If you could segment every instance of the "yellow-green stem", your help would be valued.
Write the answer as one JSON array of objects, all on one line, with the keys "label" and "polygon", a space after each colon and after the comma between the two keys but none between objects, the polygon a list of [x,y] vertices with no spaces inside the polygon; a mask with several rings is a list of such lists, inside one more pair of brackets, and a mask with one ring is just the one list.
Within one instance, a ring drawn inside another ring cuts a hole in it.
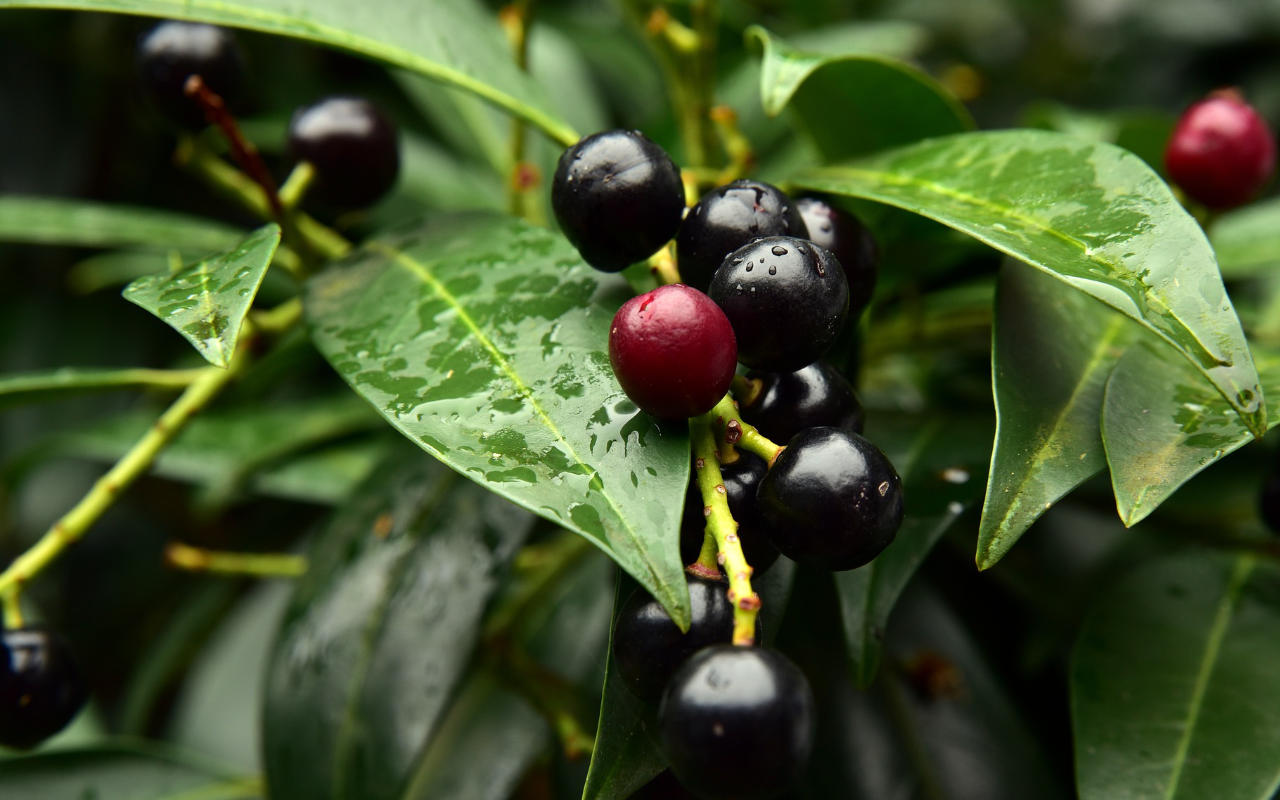
[{"label": "yellow-green stem", "polygon": [[660,284],[672,284],[681,282],[681,277],[679,273],[673,251],[674,247],[672,243],[669,243],[648,259],[651,271]]},{"label": "yellow-green stem", "polygon": [[82,536],[132,482],[149,469],[156,456],[178,433],[195,413],[206,406],[242,369],[247,357],[241,348],[226,369],[211,367],[206,368],[119,461],[93,485],[87,494],[61,518],[30,548],[13,561],[0,575],[0,595],[8,603],[20,593],[22,587]]},{"label": "yellow-green stem", "polygon": [[278,193],[281,204],[286,214],[298,207],[315,178],[315,170],[310,162],[302,161],[295,166],[281,187]]},{"label": "yellow-green stem", "polygon": [[[524,162],[528,127],[525,121],[516,115],[511,118],[507,182],[508,210],[512,215],[527,219],[531,218],[531,190],[533,186],[529,184],[532,166]],[[532,14],[533,0],[515,0],[500,11],[499,18],[511,45],[516,66],[524,72],[528,69],[529,28]]]},{"label": "yellow-green stem", "polygon": [[725,395],[707,416],[716,419],[719,424],[727,427],[732,421],[741,429],[740,438],[734,443],[736,447],[746,450],[764,459],[771,466],[784,448],[765,437],[753,426],[743,421],[730,395]]},{"label": "yellow-green stem", "polygon": [[[719,547],[714,536],[710,531],[708,526],[704,531],[704,537],[701,550],[695,562],[687,567],[689,571],[701,577],[713,579],[720,577],[721,573],[718,560]],[[704,518],[708,507],[704,506]]]},{"label": "yellow-green stem", "polygon": [[170,566],[191,571],[231,575],[243,575],[259,577],[298,577],[306,572],[308,565],[306,557],[294,554],[276,553],[253,553],[214,551],[195,547],[178,542],[170,542],[166,548],[165,555],[166,561]]},{"label": "yellow-green stem", "polygon": [[5,628],[11,630],[19,629],[25,626],[22,612],[20,599],[17,593],[14,593],[7,593],[1,598],[3,602],[4,622]]},{"label": "yellow-green stem", "polygon": [[746,560],[737,533],[738,526],[731,514],[716,455],[716,442],[712,427],[715,422],[714,411],[690,422],[697,481],[707,510],[707,528],[716,541],[719,552],[718,559],[729,581],[728,597],[734,608],[733,644],[750,646],[755,642],[755,622],[760,606],[759,596],[752,589],[750,580],[753,570]]}]

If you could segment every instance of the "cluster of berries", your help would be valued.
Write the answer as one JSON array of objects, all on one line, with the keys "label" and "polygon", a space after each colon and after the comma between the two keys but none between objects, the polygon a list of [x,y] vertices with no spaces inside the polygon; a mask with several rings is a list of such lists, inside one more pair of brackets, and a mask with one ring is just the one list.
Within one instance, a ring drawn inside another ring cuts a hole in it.
[{"label": "cluster of berries", "polygon": [[[772,464],[744,450],[720,464],[724,491],[747,562],[757,575],[782,555],[819,569],[846,570],[868,563],[892,541],[903,516],[901,481],[886,456],[862,435],[864,412],[852,386],[838,371],[821,360],[851,318],[856,320],[870,300],[876,278],[877,246],[859,220],[811,197],[793,203],[780,189],[765,183],[742,179],[711,190],[686,212],[680,171],[663,149],[636,131],[614,130],[589,136],[563,153],[552,183],[552,207],[563,231],[589,265],[613,273],[653,255],[673,239],[681,283],[670,283],[626,301],[615,315],[608,352],[619,384],[641,409],[661,419],[682,419],[707,413],[733,388],[741,416],[764,436],[786,444]],[[660,736],[673,772],[685,787],[704,797],[770,797],[784,791],[799,778],[813,746],[813,697],[804,675],[783,655],[770,649],[732,646],[733,610],[726,581],[688,575],[693,622],[683,634],[656,601],[638,589],[620,609],[612,641],[619,675],[638,697],[658,707]],[[702,550],[707,522],[701,491],[695,481],[689,487],[681,533],[681,558],[691,564]],[[751,371],[735,380],[739,363]]]}]

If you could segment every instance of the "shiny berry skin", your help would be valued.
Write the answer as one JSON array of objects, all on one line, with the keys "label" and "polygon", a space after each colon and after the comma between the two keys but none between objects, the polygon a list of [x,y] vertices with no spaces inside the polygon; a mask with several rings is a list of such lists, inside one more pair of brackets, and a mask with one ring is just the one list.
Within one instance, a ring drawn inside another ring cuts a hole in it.
[{"label": "shiny berry skin", "polygon": [[315,180],[310,193],[328,206],[346,209],[363,208],[373,204],[388,192],[397,179],[400,163],[398,136],[395,126],[369,101],[358,97],[334,96],[298,109],[293,115],[288,130],[288,147],[295,160],[308,162],[315,168]]},{"label": "shiny berry skin", "polygon": [[862,433],[866,414],[852,385],[833,367],[821,360],[793,372],[749,372],[746,377],[757,387],[754,394],[738,398],[743,419],[757,428],[764,436],[777,442],[785,442],[804,429],[820,426],[836,427],[855,433]]},{"label": "shiny berry skin", "polygon": [[189,75],[199,74],[206,85],[230,105],[234,105],[244,74],[243,59],[233,34],[226,29],[206,24],[164,20],[139,37],[136,54],[136,60],[144,89],[158,108],[176,123],[190,129],[200,129],[207,124],[201,105],[186,95],[184,89]]},{"label": "shiny berry skin", "polygon": [[869,304],[878,276],[879,253],[874,237],[855,215],[847,211],[837,210],[820,199],[807,197],[796,200],[796,205],[805,223],[811,241],[831,252],[843,266],[850,293],[850,319],[856,320]]},{"label": "shiny berry skin", "polygon": [[1234,91],[1217,92],[1188,108],[1180,118],[1171,136],[1165,152],[1165,165],[1171,180],[1182,188],[1190,198],[1210,208],[1224,209],[1242,205],[1254,197],[1272,175],[1275,165],[1275,146],[1272,132],[1258,113]]},{"label": "shiny berry skin", "polygon": [[552,207],[559,225],[587,263],[599,270],[613,273],[652,255],[675,235],[685,209],[684,192],[679,169],[663,149],[636,130],[612,130],[586,137],[562,153],[552,183]]},{"label": "shiny berry skin", "polygon": [[757,238],[784,235],[806,238],[808,233],[798,209],[782,191],[767,183],[749,180],[738,180],[707,192],[689,212],[681,226],[676,240],[678,265],[683,281],[705,291],[717,269],[729,254]]},{"label": "shiny berry skin", "polygon": [[[744,555],[756,575],[761,574],[777,560],[779,553],[769,539],[764,529],[765,524],[757,509],[756,490],[767,469],[764,459],[741,450],[737,460],[720,466],[726,497],[732,516],[739,526],[737,532]],[[683,563],[690,564],[697,560],[705,537],[706,521],[703,499],[695,475],[688,488],[681,530],[681,555]]]},{"label": "shiny berry skin", "polygon": [[830,252],[805,240],[792,237],[766,237],[733,251],[714,275],[708,294],[725,312],[737,337],[739,361],[749,367],[771,371],[794,371],[817,360],[827,351],[843,327],[848,311],[848,285],[840,264]]},{"label": "shiny berry skin", "polygon": [[57,634],[41,628],[7,629],[0,636],[0,745],[18,749],[27,749],[35,746],[64,728],[81,709],[87,697],[83,681],[66,641]]},{"label": "shiny berry skin", "polygon": [[643,410],[661,419],[682,419],[706,413],[723,397],[734,375],[737,351],[733,330],[721,309],[703,293],[682,284],[669,284],[630,299],[619,309],[612,322],[609,339],[609,357],[618,380],[627,396]]},{"label": "shiny berry skin", "polygon": [[728,581],[705,579],[686,574],[691,606],[691,622],[688,632],[682,633],[659,603],[641,588],[637,588],[625,602],[616,620],[613,638],[613,653],[618,672],[623,681],[638,698],[656,705],[669,679],[691,654],[709,645],[731,641],[733,625],[733,608],[727,597]]},{"label": "shiny berry skin", "polygon": [[786,791],[800,781],[813,747],[815,718],[813,693],[806,678],[786,657],[773,650],[722,644],[704,648],[688,660],[670,680],[659,710],[659,737],[673,772],[684,787],[705,798],[772,798]]},{"label": "shiny berry skin", "polygon": [[834,571],[853,569],[871,561],[892,542],[904,516],[901,480],[887,457],[868,440],[858,435],[827,426],[805,429],[790,440],[760,484],[756,497],[774,543],[783,554],[808,566]]}]

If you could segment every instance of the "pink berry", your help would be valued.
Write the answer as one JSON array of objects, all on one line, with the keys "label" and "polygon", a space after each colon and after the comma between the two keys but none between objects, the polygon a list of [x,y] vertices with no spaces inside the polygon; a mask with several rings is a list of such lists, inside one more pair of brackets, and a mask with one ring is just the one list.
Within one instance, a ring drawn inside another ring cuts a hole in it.
[{"label": "pink berry", "polygon": [[1275,147],[1272,132],[1254,108],[1233,91],[1216,92],[1188,108],[1178,121],[1165,151],[1165,164],[1170,178],[1184,190],[1189,197],[1211,208],[1222,209],[1243,205],[1256,195],[1272,174],[1275,164]]},{"label": "pink berry", "polygon": [[670,284],[630,299],[619,309],[612,323],[609,340],[609,355],[615,374],[628,397],[646,412],[663,419],[683,419],[707,412],[725,395],[734,374],[737,357],[736,341],[731,325],[723,312],[706,294],[682,284]]}]

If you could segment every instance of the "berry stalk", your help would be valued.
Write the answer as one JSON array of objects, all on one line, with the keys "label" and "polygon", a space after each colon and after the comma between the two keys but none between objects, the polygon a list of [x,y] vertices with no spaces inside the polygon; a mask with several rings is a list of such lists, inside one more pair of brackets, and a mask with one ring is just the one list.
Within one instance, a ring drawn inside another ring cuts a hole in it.
[{"label": "berry stalk", "polygon": [[753,570],[746,560],[737,533],[738,526],[730,511],[717,456],[717,447],[713,429],[717,416],[714,411],[690,421],[697,480],[705,505],[708,530],[714,538],[719,552],[718,560],[729,580],[728,597],[734,609],[733,645],[751,646],[755,640],[755,621],[761,604],[759,596],[753,591],[750,581]]},{"label": "berry stalk", "polygon": [[737,439],[728,442],[764,459],[768,465],[772,465],[784,448],[764,436],[753,426],[743,420],[731,396],[726,394],[707,415],[725,428],[726,432],[736,431]]},{"label": "berry stalk", "polygon": [[252,553],[216,551],[196,547],[179,542],[170,542],[165,548],[165,561],[169,566],[190,571],[242,576],[291,578],[301,576],[308,569],[308,562],[305,556],[282,553]]}]

